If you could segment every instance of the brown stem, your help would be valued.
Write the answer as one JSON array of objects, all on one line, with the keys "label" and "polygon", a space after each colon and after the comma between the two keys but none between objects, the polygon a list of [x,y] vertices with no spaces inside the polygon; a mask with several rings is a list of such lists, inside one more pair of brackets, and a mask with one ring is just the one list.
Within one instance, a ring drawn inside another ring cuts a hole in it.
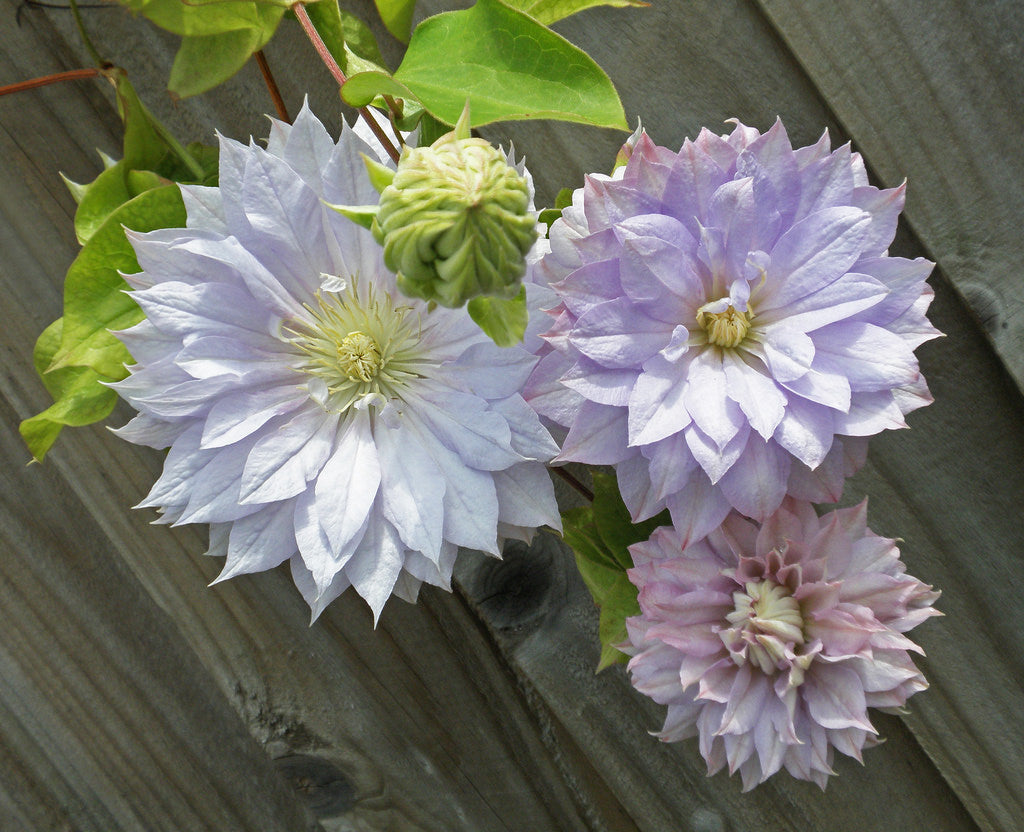
[{"label": "brown stem", "polygon": [[593,502],[594,498],[594,493],[572,474],[562,467],[553,467],[549,469],[566,482],[589,501]]},{"label": "brown stem", "polygon": [[285,104],[265,56],[262,50],[257,50],[254,55],[279,117],[285,122],[292,123]]},{"label": "brown stem", "polygon": [[383,97],[389,109],[389,120],[400,147],[405,147],[405,142],[397,123],[397,119],[401,117],[402,112],[402,108],[396,99],[384,93]]},{"label": "brown stem", "polygon": [[[320,57],[331,73],[340,87],[346,82],[347,78],[323,41],[301,3],[297,3],[291,7],[301,25]],[[400,153],[377,121],[366,107],[362,107],[357,109],[361,116],[381,143],[391,158],[397,163],[400,157]]]},{"label": "brown stem", "polygon": [[85,68],[62,72],[40,77],[17,83],[0,87],[0,96],[24,91],[64,81],[75,80],[94,77],[102,73],[98,68]]}]

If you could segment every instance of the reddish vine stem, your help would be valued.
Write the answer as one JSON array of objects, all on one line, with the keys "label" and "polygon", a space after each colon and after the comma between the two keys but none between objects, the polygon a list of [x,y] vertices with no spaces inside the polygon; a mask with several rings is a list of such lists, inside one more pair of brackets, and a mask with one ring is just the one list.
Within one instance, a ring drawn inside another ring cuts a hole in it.
[{"label": "reddish vine stem", "polygon": [[98,68],[85,68],[57,73],[28,80],[0,87],[0,96],[11,94],[65,81],[76,80],[95,77],[102,73]]},{"label": "reddish vine stem", "polygon": [[589,501],[593,503],[594,497],[594,493],[572,474],[562,467],[551,467],[550,470],[566,482]]},{"label": "reddish vine stem", "polygon": [[[297,3],[291,7],[296,16],[318,54],[340,87],[346,82],[347,78],[323,41],[309,17],[302,3]],[[360,107],[358,111],[391,158],[397,163],[400,157],[400,153],[380,125],[372,115],[367,107]]]},{"label": "reddish vine stem", "polygon": [[262,50],[257,50],[254,55],[278,115],[283,121],[291,123],[290,116],[265,56]]}]

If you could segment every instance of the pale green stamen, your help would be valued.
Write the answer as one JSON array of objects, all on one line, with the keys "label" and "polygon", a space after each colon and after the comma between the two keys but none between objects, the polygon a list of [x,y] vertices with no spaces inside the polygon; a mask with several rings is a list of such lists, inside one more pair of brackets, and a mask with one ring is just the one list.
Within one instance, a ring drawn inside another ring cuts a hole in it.
[{"label": "pale green stamen", "polygon": [[[283,330],[290,335],[288,339],[304,356],[297,368],[317,379],[310,386],[311,394],[330,412],[344,412],[361,400],[378,403],[401,397],[403,388],[414,378],[421,377],[424,361],[418,348],[420,337],[420,319],[410,306],[395,306],[390,296],[369,290],[360,293],[355,280],[338,292],[318,293],[316,306],[306,305],[307,317],[287,322]],[[318,384],[321,391],[326,387],[326,396],[313,393]]]},{"label": "pale green stamen", "polygon": [[746,659],[766,673],[774,673],[786,653],[787,647],[804,643],[803,627],[804,623],[799,604],[786,587],[768,580],[747,582],[743,590],[733,593],[734,610],[725,617],[738,630],[746,634],[747,650]]},{"label": "pale green stamen", "polygon": [[731,304],[724,312],[706,312],[703,308],[697,312],[697,323],[707,331],[708,343],[725,348],[735,348],[743,342],[750,328],[753,315],[749,310],[746,312],[738,311]]},{"label": "pale green stamen", "polygon": [[344,337],[338,346],[337,350],[340,369],[352,381],[370,382],[382,368],[382,360],[379,346],[373,338],[359,331],[353,331]]}]

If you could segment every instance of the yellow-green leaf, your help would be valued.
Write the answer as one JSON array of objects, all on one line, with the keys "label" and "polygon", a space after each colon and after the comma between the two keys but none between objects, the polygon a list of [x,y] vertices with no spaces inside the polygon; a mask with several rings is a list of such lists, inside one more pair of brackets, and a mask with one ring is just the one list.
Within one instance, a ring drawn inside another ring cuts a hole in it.
[{"label": "yellow-green leaf", "polygon": [[413,13],[416,0],[374,0],[381,18],[389,32],[396,38],[404,43],[409,41]]},{"label": "yellow-green leaf", "polygon": [[473,127],[497,121],[532,119],[557,119],[627,130],[623,108],[611,81],[599,66],[584,52],[526,14],[498,0],[479,0],[469,9],[436,15],[422,22],[413,33],[407,53],[392,80],[405,86],[434,117],[454,125],[469,98]]},{"label": "yellow-green leaf", "polygon": [[264,46],[274,30],[250,28],[233,30],[212,35],[196,36],[185,36],[175,57],[168,82],[168,90],[174,95],[183,98],[200,94],[224,82],[238,72],[245,64],[253,53]]},{"label": "yellow-green leaf", "polygon": [[504,0],[510,5],[530,15],[543,24],[548,25],[585,9],[603,5],[617,7],[645,7],[651,4],[642,0]]},{"label": "yellow-green leaf", "polygon": [[42,376],[45,385],[55,403],[40,413],[23,421],[19,426],[19,430],[34,459],[41,462],[65,425],[78,426],[88,424],[106,417],[116,404],[117,394],[99,382],[111,380],[88,368],[72,367],[45,373],[60,344],[63,319],[58,319],[43,331],[37,340],[33,356],[36,369]]},{"label": "yellow-green leaf", "polygon": [[128,287],[120,274],[139,271],[133,250],[124,233],[124,227],[139,231],[184,226],[185,212],[178,187],[171,185],[149,190],[130,200],[113,212],[91,237],[70,267],[65,283],[64,298],[64,321],[60,346],[48,369],[53,370],[71,366],[89,367],[110,380],[125,377],[124,362],[130,358],[124,346],[108,331],[128,328],[142,319],[142,312],[125,291]]}]

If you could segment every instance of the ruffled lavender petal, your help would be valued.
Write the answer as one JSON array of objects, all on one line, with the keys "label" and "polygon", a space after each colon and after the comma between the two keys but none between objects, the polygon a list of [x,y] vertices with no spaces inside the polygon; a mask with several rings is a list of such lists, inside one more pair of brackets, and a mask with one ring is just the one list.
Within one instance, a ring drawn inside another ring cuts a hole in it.
[{"label": "ruffled lavender petal", "polygon": [[830,152],[827,134],[812,147],[794,149],[780,121],[764,133],[736,122],[731,134],[718,136],[704,129],[677,152],[655,145],[644,133],[637,137],[628,162],[611,177],[591,175],[550,230],[550,250],[532,269],[532,280],[548,284],[557,297],[548,307],[552,322],[523,395],[541,414],[568,429],[561,459],[617,466],[624,496],[637,521],[667,508],[686,534],[706,533],[721,521],[725,505],[761,521],[776,511],[787,493],[820,500],[836,500],[860,456],[843,451],[851,440],[906,426],[904,415],[931,401],[913,350],[938,334],[924,316],[932,295],[925,282],[933,264],[887,255],[904,201],[904,187],[882,190],[869,185],[862,159],[846,145]]}]

